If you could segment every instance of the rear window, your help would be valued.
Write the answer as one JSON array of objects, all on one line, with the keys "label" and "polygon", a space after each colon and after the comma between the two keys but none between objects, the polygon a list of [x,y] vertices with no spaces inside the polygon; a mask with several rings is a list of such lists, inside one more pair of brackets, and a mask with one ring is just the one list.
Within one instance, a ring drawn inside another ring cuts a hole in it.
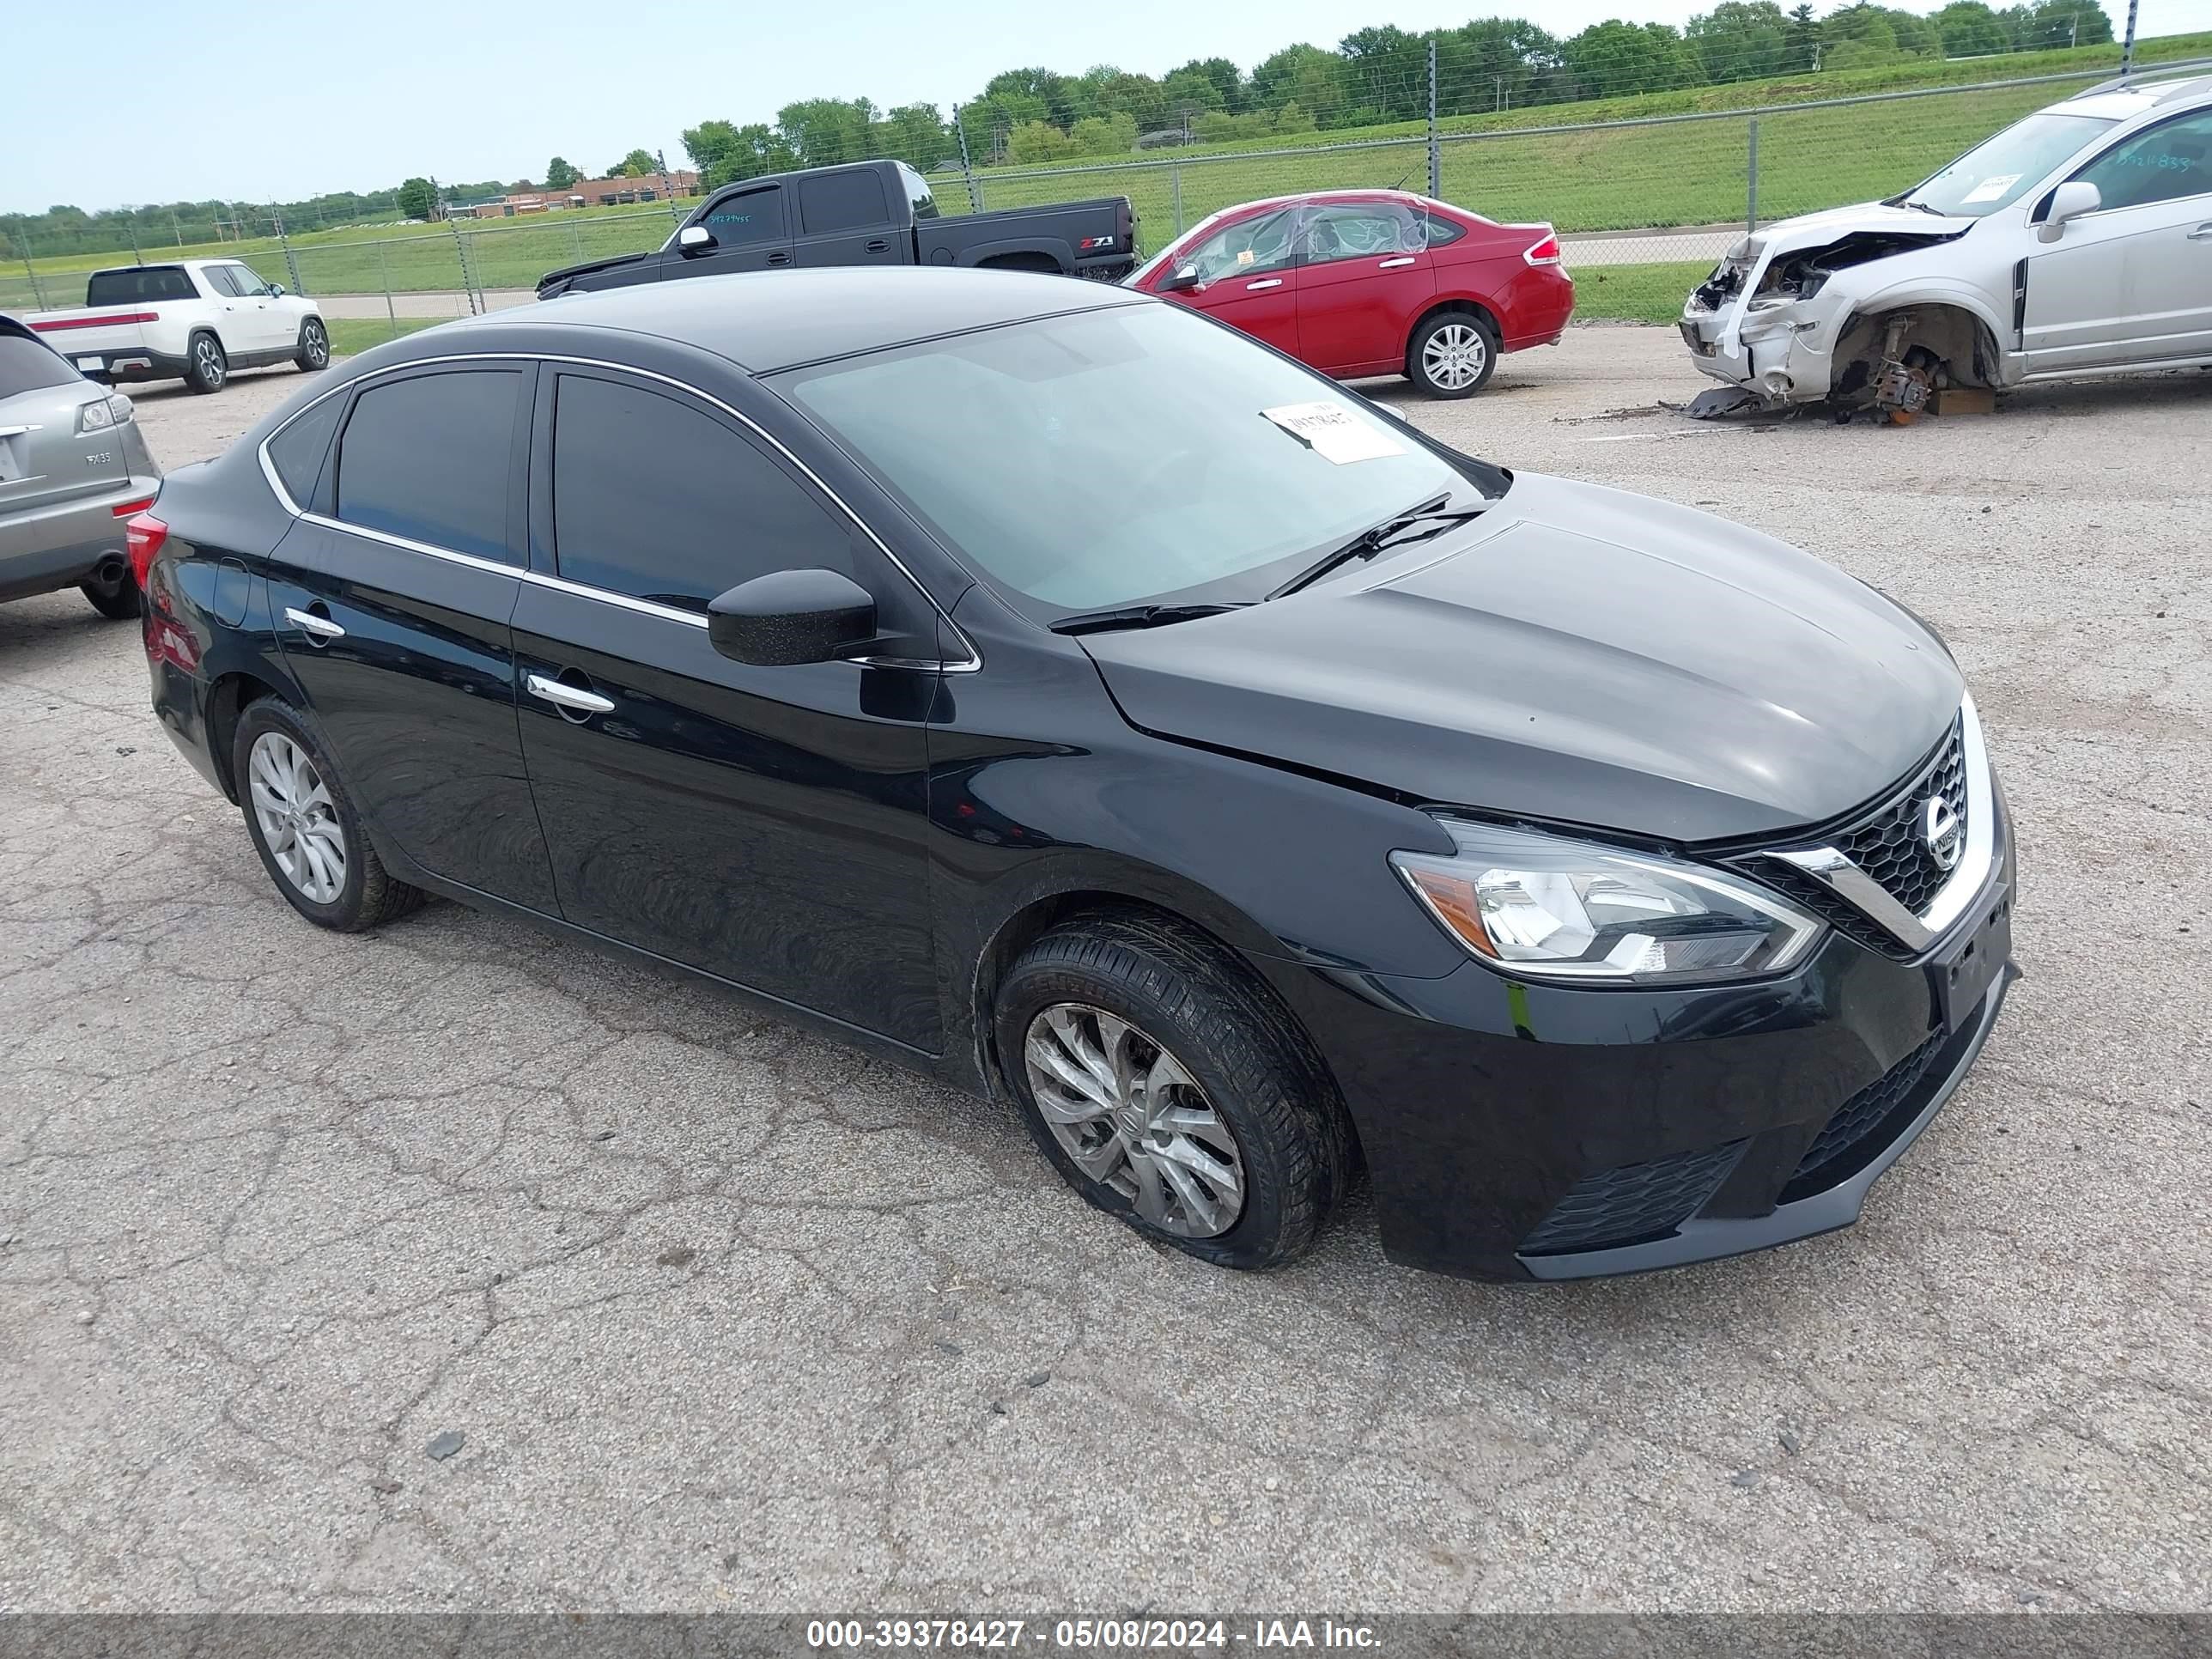
[{"label": "rear window", "polygon": [[139,303],[189,300],[198,297],[188,273],[180,266],[153,266],[121,269],[96,272],[88,281],[86,304],[89,307]]},{"label": "rear window", "polygon": [[435,373],[372,387],[358,395],[340,441],[337,463],[336,516],[344,522],[479,557],[514,562],[506,534],[520,372],[495,369]]},{"label": "rear window", "polygon": [[799,182],[802,223],[807,234],[883,226],[890,220],[880,173],[867,169],[803,179]]},{"label": "rear window", "polygon": [[82,382],[82,377],[56,354],[34,338],[9,328],[0,328],[0,400],[11,398],[23,392]]},{"label": "rear window", "polygon": [[325,398],[284,427],[268,444],[268,457],[295,505],[304,507],[311,506],[331,436],[345,400],[341,395]]}]

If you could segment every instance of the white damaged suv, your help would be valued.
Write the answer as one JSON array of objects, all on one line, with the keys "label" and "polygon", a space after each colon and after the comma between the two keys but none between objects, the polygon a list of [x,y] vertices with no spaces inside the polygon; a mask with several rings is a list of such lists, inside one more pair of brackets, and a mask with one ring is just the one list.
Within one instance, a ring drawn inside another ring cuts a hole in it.
[{"label": "white damaged suv", "polygon": [[1740,241],[1686,301],[1680,327],[1698,369],[1748,395],[1705,392],[1692,412],[1714,413],[1733,403],[1768,407],[1828,401],[1838,409],[1914,413],[1942,386],[2010,387],[2034,379],[2212,363],[2212,76],[2109,82],[2021,119],[1900,196],[1778,222]]}]

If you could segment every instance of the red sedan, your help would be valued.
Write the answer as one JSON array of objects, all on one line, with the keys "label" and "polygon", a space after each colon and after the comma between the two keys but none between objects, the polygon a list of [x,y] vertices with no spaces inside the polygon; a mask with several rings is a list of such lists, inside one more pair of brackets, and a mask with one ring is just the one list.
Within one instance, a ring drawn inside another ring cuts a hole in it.
[{"label": "red sedan", "polygon": [[1212,215],[1183,234],[1126,279],[1127,283],[1198,308],[1339,380],[1402,374],[1435,398],[1466,398],[1487,382],[1500,353],[1558,342],[1572,312],[1574,292],[1556,235],[1548,224],[1504,224],[1426,198],[1393,190],[1318,191],[1245,204]]}]

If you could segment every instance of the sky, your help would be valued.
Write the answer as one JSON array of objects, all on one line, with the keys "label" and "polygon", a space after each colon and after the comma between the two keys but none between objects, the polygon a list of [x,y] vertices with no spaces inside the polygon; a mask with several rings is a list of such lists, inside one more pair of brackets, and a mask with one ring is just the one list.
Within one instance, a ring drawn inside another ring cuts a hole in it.
[{"label": "sky", "polygon": [[[1071,74],[1103,62],[1158,76],[1194,58],[1227,57],[1246,68],[1290,43],[1331,45],[1354,28],[1389,23],[1415,33],[1492,14],[1529,16],[1559,35],[1612,16],[1680,24],[1711,0],[964,0],[957,6],[871,0],[768,7],[667,0],[392,0],[351,5],[308,0],[207,8],[171,0],[103,0],[95,32],[71,6],[27,6],[6,25],[10,64],[52,64],[58,73],[10,76],[0,117],[0,212],[199,199],[294,200],[331,190],[381,191],[413,174],[457,181],[539,178],[556,153],[591,173],[641,144],[680,164],[680,131],[704,118],[772,122],[778,107],[805,96],[870,97],[883,107],[925,100],[947,110],[1004,69],[1037,64]],[[2212,0],[2141,0],[2140,35],[2212,28]],[[117,91],[92,60],[112,61],[124,41],[134,71]],[[2118,29],[2126,0],[2104,0]],[[1931,0],[1906,0],[1906,9],[1932,11]]]}]

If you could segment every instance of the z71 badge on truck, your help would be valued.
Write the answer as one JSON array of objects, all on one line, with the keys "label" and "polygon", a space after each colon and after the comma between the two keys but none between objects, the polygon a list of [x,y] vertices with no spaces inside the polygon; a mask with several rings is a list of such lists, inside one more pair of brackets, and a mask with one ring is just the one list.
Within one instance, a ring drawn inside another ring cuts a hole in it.
[{"label": "z71 badge on truck", "polygon": [[659,249],[569,267],[547,275],[538,284],[538,298],[684,277],[765,269],[854,265],[931,265],[1010,269],[1117,281],[1135,267],[1134,216],[1126,196],[942,218],[927,179],[902,161],[882,160],[745,179],[720,191],[693,212]]}]

